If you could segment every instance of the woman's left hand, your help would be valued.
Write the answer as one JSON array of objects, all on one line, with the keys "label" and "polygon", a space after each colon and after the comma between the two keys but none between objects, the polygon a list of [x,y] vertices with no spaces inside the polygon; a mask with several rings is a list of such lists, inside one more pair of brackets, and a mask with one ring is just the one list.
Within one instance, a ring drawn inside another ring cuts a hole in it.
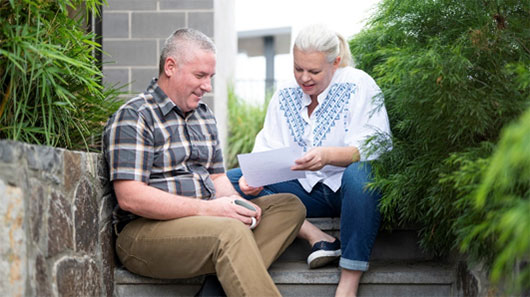
[{"label": "woman's left hand", "polygon": [[308,152],[302,157],[296,160],[295,161],[295,165],[291,166],[291,170],[307,170],[314,171],[319,170],[328,164],[327,149],[324,147],[315,147]]}]

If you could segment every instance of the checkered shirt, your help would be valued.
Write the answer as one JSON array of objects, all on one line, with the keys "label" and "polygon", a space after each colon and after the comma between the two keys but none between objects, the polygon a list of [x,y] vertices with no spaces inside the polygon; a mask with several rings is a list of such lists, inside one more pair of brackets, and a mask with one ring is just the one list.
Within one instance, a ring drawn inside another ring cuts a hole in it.
[{"label": "checkered shirt", "polygon": [[[153,79],[146,92],[141,94],[125,103],[108,121],[103,134],[103,149],[110,173],[110,181],[119,180],[134,180],[143,182],[158,189],[174,194],[203,199],[213,198],[215,194],[215,188],[209,174],[224,173],[222,153],[218,137],[215,118],[207,105],[201,102],[195,111],[184,114],[167,96],[158,86],[157,79]],[[115,213],[114,222],[127,220],[137,217],[118,209]]]}]

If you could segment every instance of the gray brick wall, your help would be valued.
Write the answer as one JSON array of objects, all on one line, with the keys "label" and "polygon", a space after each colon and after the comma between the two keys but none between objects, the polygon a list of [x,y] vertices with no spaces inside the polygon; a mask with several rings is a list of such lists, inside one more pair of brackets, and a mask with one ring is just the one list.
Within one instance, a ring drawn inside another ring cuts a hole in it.
[{"label": "gray brick wall", "polygon": [[214,39],[214,0],[109,0],[107,5],[103,10],[103,49],[106,53],[104,57],[104,83],[109,84],[127,85],[123,90],[130,94],[135,94],[144,90],[151,78],[157,76],[159,55],[164,40],[178,27],[190,27],[200,30]]},{"label": "gray brick wall", "polygon": [[234,0],[108,0],[108,5],[103,8],[103,49],[105,53],[103,60],[104,83],[108,85],[126,86],[121,90],[126,92],[124,99],[129,98],[134,94],[144,91],[151,79],[158,75],[159,54],[166,38],[176,29],[180,27],[190,27],[201,31],[213,39],[217,47],[217,62],[216,75],[213,84],[213,93],[206,95],[203,99],[215,113],[217,120],[222,145],[226,145],[227,127],[227,87],[232,81],[237,51],[237,43],[234,22]]}]

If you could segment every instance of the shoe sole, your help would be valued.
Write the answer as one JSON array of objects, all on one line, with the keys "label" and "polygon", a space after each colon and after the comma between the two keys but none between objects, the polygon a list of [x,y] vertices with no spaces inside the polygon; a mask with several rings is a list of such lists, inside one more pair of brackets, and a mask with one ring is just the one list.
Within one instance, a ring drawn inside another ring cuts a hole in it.
[{"label": "shoe sole", "polygon": [[308,263],[310,269],[318,268],[326,265],[336,260],[341,256],[341,252],[340,250],[332,251],[327,251],[319,250],[321,251],[316,251],[310,254],[307,259],[307,265]]}]

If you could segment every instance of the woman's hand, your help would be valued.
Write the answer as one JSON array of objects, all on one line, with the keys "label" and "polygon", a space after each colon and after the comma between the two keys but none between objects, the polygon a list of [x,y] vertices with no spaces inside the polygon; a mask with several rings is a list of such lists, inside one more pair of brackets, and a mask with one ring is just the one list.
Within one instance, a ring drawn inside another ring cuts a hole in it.
[{"label": "woman's hand", "polygon": [[319,170],[328,164],[328,151],[326,147],[315,147],[308,152],[303,156],[295,161],[295,165],[290,168],[293,170],[306,170],[315,171]]},{"label": "woman's hand", "polygon": [[293,170],[305,170],[316,171],[321,169],[327,165],[346,167],[352,163],[360,160],[360,154],[358,149],[354,146],[347,147],[317,147],[313,148],[302,157],[296,160],[294,165],[290,168]]},{"label": "woman's hand", "polygon": [[257,196],[263,189],[263,187],[253,187],[248,185],[243,175],[239,180],[239,186],[242,192],[247,195],[252,196]]}]

